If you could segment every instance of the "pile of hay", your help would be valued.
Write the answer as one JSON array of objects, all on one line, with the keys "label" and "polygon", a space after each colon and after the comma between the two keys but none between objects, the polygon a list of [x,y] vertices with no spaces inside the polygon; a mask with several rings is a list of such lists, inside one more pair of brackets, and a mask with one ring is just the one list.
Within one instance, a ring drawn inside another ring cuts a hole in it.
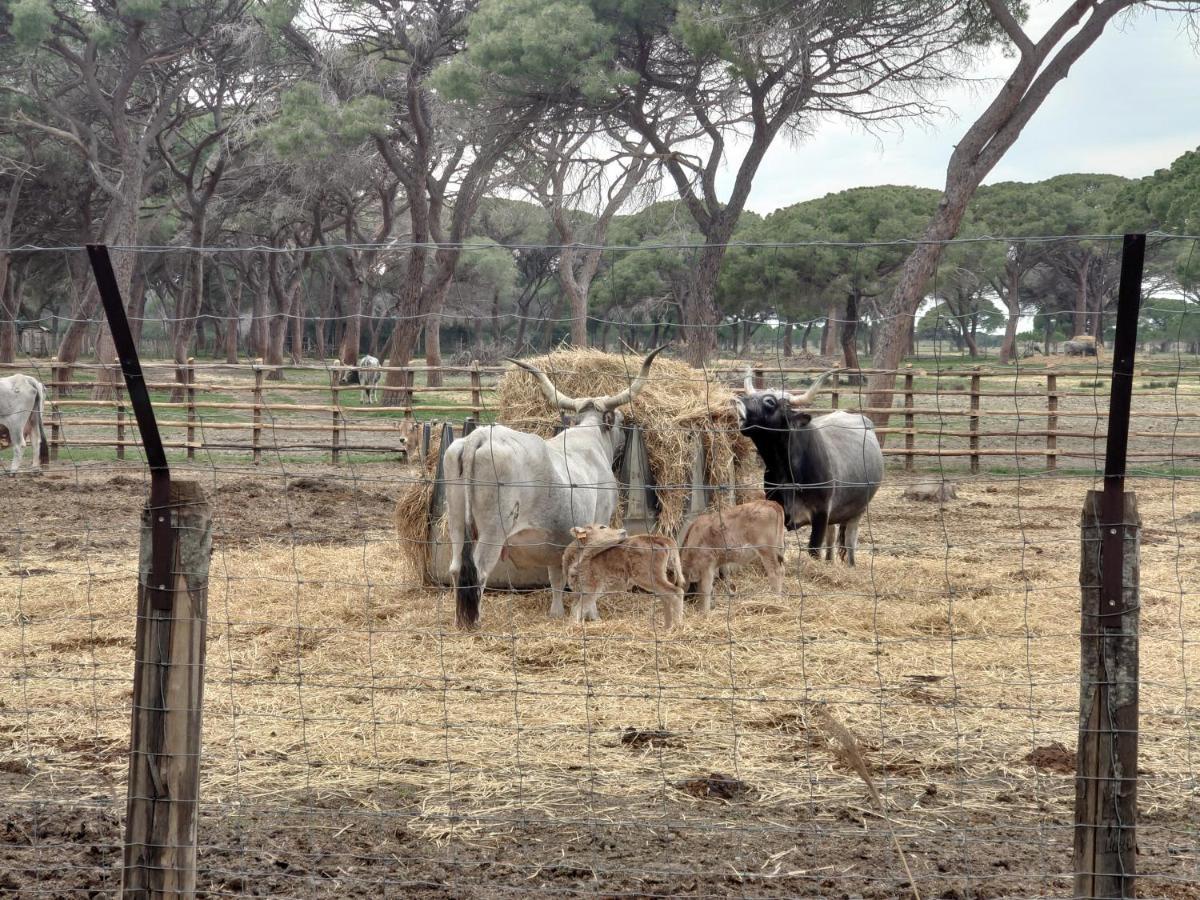
[{"label": "pile of hay", "polygon": [[442,428],[436,426],[431,429],[429,449],[422,462],[418,478],[404,488],[399,494],[394,513],[395,528],[401,545],[401,552],[411,569],[423,579],[428,566],[430,545],[428,527],[429,510],[434,490],[442,437]]},{"label": "pile of hay", "polygon": [[[627,423],[640,425],[660,504],[659,531],[674,535],[681,524],[690,491],[694,443],[698,435],[705,447],[706,479],[710,485],[735,487],[735,503],[761,487],[760,464],[752,443],[738,433],[732,390],[705,372],[660,356],[654,363],[649,378],[639,395],[621,409]],[[585,350],[562,350],[528,360],[543,370],[563,393],[576,397],[616,394],[628,386],[638,373],[643,358]],[[424,477],[403,490],[396,507],[396,526],[403,552],[415,571],[424,572],[428,561],[427,517],[439,453],[440,429],[434,435],[423,469]],[[498,381],[499,423],[549,438],[560,421],[560,412],[549,405],[532,376],[514,367]],[[714,492],[714,503],[725,499]]]},{"label": "pile of hay", "polygon": [[[626,423],[640,425],[660,505],[658,529],[673,535],[681,524],[690,490],[694,441],[699,435],[705,446],[707,483],[719,486],[749,485],[754,482],[759,460],[751,442],[740,435],[730,387],[714,379],[709,373],[660,356],[655,360],[645,386],[634,400],[621,408]],[[610,395],[626,389],[639,372],[643,357],[611,354],[587,349],[565,349],[527,360],[544,371],[555,386],[571,397]],[[549,437],[561,416],[544,397],[533,376],[515,368],[503,375],[498,385],[501,424]]]}]

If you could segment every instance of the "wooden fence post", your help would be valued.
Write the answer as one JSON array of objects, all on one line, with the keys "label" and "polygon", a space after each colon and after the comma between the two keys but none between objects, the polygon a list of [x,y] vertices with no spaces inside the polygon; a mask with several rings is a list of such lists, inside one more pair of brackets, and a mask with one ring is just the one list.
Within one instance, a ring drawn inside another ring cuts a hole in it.
[{"label": "wooden fence post", "polygon": [[472,415],[478,420],[482,420],[482,388],[480,368],[478,360],[473,360],[471,366],[470,379],[471,393]]},{"label": "wooden fence post", "polygon": [[1082,590],[1080,712],[1077,758],[1074,860],[1076,898],[1134,898],[1138,722],[1138,664],[1140,519],[1134,492],[1124,493],[1124,523],[1119,527],[1123,544],[1120,607],[1111,609],[1102,598],[1102,549],[1106,530],[1116,530],[1104,520],[1102,491],[1088,491],[1081,519],[1081,559],[1080,582]]},{"label": "wooden fence post", "polygon": [[[58,460],[59,447],[61,443],[61,409],[56,401],[50,419],[51,432],[50,437],[50,459],[52,463]],[[58,357],[51,357],[50,364],[54,379],[54,386],[50,395],[57,401],[63,397],[62,383],[63,379],[63,370],[57,366]]]},{"label": "wooden fence post", "polygon": [[831,409],[839,409],[839,393],[838,389],[839,381],[839,372],[835,371],[832,376],[830,381],[831,393]]},{"label": "wooden fence post", "polygon": [[1057,413],[1058,407],[1057,376],[1052,373],[1047,373],[1047,426],[1046,449],[1047,468],[1051,471],[1057,469],[1057,436],[1058,418]]},{"label": "wooden fence post", "polygon": [[[148,503],[142,521],[127,812],[122,875],[122,897],[194,896],[196,881],[196,831],[199,794],[202,696],[204,678],[208,575],[211,550],[211,513],[200,486],[194,482],[171,482],[168,506],[157,508]],[[158,608],[153,601],[157,586],[150,584],[154,520],[160,516],[168,519],[173,547],[166,608]]]},{"label": "wooden fence post", "polygon": [[765,388],[765,377],[763,368],[759,367],[755,367],[753,370],[753,385],[756,390],[761,390]]},{"label": "wooden fence post", "polygon": [[980,467],[979,444],[980,402],[980,395],[981,379],[978,366],[976,366],[971,376],[969,429],[970,433],[969,444],[971,452],[970,461],[970,473],[978,474]]},{"label": "wooden fence post", "polygon": [[263,359],[258,357],[254,363],[254,386],[252,396],[253,407],[252,414],[252,445],[253,463],[258,466],[261,456],[261,442],[262,420],[263,390],[264,375],[262,367]]},{"label": "wooden fence post", "polygon": [[340,409],[340,393],[338,389],[338,376],[334,370],[330,370],[329,377],[332,410],[331,415],[331,463],[336,466],[339,462],[339,451],[340,423],[339,419]]},{"label": "wooden fence post", "polygon": [[910,472],[914,470],[915,462],[913,451],[915,447],[915,418],[912,412],[914,401],[913,392],[914,378],[911,364],[907,364],[904,379],[904,405],[906,410],[905,417],[905,470]]},{"label": "wooden fence post", "polygon": [[413,405],[413,399],[414,393],[413,389],[415,382],[415,371],[411,368],[406,367],[401,371],[400,378],[402,387],[400,392],[401,404],[403,408],[403,418],[410,419],[414,418]]},{"label": "wooden fence post", "polygon": [[195,401],[195,375],[194,358],[188,358],[185,370],[186,385],[185,390],[187,409],[187,443],[186,454],[189,461],[193,460],[195,455],[194,441],[195,437],[195,424],[197,420]]},{"label": "wooden fence post", "polygon": [[125,408],[123,398],[124,384],[122,378],[118,377],[121,372],[119,360],[115,360],[113,364],[114,372],[113,380],[114,388],[114,397],[116,405],[116,437],[117,441],[116,454],[118,460],[125,460]]},{"label": "wooden fence post", "polygon": [[1074,889],[1076,898],[1131,898],[1136,896],[1136,858],[1139,671],[1138,643],[1140,602],[1139,579],[1140,522],[1135,495],[1124,491],[1137,329],[1146,236],[1129,234],[1124,236],[1113,356],[1103,492],[1088,491],[1081,522],[1081,651],[1079,736],[1077,745],[1074,852]]}]

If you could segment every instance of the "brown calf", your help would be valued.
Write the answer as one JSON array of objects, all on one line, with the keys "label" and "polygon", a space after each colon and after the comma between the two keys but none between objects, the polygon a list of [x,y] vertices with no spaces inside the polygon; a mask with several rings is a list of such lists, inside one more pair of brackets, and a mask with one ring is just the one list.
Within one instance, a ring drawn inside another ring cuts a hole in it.
[{"label": "brown calf", "polygon": [[758,559],[762,561],[773,590],[780,595],[783,589],[784,529],[784,510],[779,504],[764,499],[746,502],[725,510],[701,515],[694,521],[683,536],[680,557],[685,579],[691,593],[698,586],[701,599],[701,613],[707,613],[711,607],[713,584],[719,569],[730,564],[746,564]]},{"label": "brown calf", "polygon": [[637,587],[663,598],[665,626],[673,628],[682,618],[684,592],[678,547],[671,538],[648,534],[628,536],[625,530],[599,525],[590,525],[571,529],[576,540],[564,550],[563,570],[574,594],[571,614],[574,621],[599,619],[597,601],[599,594]]}]

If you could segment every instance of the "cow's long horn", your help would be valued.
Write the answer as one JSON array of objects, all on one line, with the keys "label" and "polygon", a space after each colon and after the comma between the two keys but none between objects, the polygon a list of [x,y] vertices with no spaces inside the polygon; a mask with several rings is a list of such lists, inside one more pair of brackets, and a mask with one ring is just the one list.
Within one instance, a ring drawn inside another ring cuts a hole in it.
[{"label": "cow's long horn", "polygon": [[839,370],[835,368],[827,371],[819,376],[810,386],[806,392],[800,395],[794,394],[789,394],[789,405],[793,407],[802,407],[811,405],[815,397],[818,390],[824,381]]},{"label": "cow's long horn", "polygon": [[563,410],[578,412],[586,405],[587,401],[570,397],[557,389],[544,373],[535,366],[523,361],[506,357],[505,359],[535,376],[544,395],[551,404]]},{"label": "cow's long horn", "polygon": [[656,356],[664,349],[666,345],[662,345],[649,353],[645,358],[640,371],[638,375],[628,388],[616,395],[594,398],[594,406],[602,412],[607,412],[631,401],[643,388],[652,364]]},{"label": "cow's long horn", "polygon": [[744,383],[744,389],[746,394],[753,394],[756,390],[754,383],[753,374],[751,367],[747,365]]}]

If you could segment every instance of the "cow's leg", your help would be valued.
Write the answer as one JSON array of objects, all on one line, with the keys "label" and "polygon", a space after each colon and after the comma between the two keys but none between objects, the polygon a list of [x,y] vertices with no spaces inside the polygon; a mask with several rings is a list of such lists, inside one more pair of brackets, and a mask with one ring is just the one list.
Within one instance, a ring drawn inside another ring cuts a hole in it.
[{"label": "cow's leg", "polygon": [[[550,614],[550,618],[561,618],[565,615],[563,598],[565,578],[561,565],[557,567],[547,566],[552,595]],[[579,604],[580,586],[572,584],[572,601],[573,609]]]},{"label": "cow's leg", "polygon": [[826,545],[826,538],[828,526],[828,512],[824,510],[813,511],[810,521],[811,529],[808,549],[811,556],[816,559],[821,559],[822,551]]},{"label": "cow's leg", "polygon": [[20,429],[15,429],[10,428],[9,431],[12,444],[13,456],[11,464],[8,471],[10,475],[14,475],[18,472],[23,455],[24,443],[24,439]]},{"label": "cow's leg", "polygon": [[842,525],[839,552],[840,558],[850,566],[855,566],[856,562],[855,555],[860,518],[856,518]]},{"label": "cow's leg", "polygon": [[777,595],[782,595],[783,587],[782,555],[778,547],[758,547],[756,551],[761,560],[773,592]]},{"label": "cow's leg", "polygon": [[664,624],[667,629],[671,629],[682,623],[684,605],[684,593],[683,588],[665,580],[659,595],[664,605]]},{"label": "cow's leg", "polygon": [[711,610],[715,579],[718,571],[717,567],[712,565],[706,565],[702,572],[699,584],[700,592],[700,601],[699,610],[702,615],[707,613]]},{"label": "cow's leg", "polygon": [[41,470],[41,423],[35,420],[36,412],[30,417],[27,427],[30,428],[30,434],[29,441],[32,452],[32,467],[31,471],[35,474],[40,474]]}]

